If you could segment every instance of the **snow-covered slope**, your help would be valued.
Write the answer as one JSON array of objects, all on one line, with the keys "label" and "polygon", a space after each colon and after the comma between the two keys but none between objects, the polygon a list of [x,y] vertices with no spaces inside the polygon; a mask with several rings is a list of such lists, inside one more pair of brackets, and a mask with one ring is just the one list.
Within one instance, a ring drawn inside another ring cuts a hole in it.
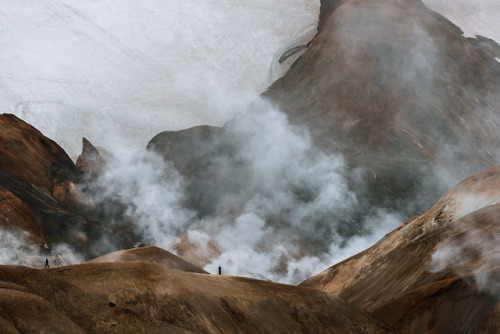
[{"label": "snow-covered slope", "polygon": [[[320,4],[320,0],[230,0],[210,1],[202,0],[180,1],[131,0],[127,1],[112,0],[92,1],[50,0],[41,2],[33,0],[3,0],[0,10],[0,111],[13,113],[32,124],[58,143],[73,157],[79,154],[83,135],[95,144],[108,147],[116,132],[142,147],[156,134],[162,131],[179,129],[201,124],[219,125],[245,106],[284,72],[275,53],[286,52],[286,46],[294,47],[313,37]],[[500,2],[496,0],[424,0],[425,4],[447,17],[463,29],[466,35],[480,34],[500,41]]]},{"label": "snow-covered slope", "polygon": [[35,126],[66,149],[72,157],[80,153],[82,135],[89,138],[94,144],[108,146],[109,132],[118,132],[144,147],[148,140],[161,131],[179,129],[199,124],[221,124],[240,108],[253,99],[271,83],[270,67],[274,54],[281,46],[292,42],[305,34],[312,37],[310,31],[315,28],[319,9],[319,1],[309,0],[270,1],[266,0],[180,1],[131,0],[126,2],[117,0],[91,1],[51,0],[42,2],[27,0],[3,0],[0,10],[0,112],[14,113]]},{"label": "snow-covered slope", "polygon": [[496,0],[423,0],[426,6],[444,16],[462,29],[465,36],[472,37],[479,35],[490,38],[500,44],[500,1]]}]

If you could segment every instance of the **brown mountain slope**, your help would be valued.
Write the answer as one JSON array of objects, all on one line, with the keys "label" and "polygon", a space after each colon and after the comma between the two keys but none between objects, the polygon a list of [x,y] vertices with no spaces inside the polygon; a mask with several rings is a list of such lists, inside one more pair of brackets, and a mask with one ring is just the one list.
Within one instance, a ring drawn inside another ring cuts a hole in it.
[{"label": "brown mountain slope", "polygon": [[47,244],[65,239],[79,243],[75,235],[71,235],[70,229],[86,223],[78,198],[81,192],[76,185],[81,180],[81,176],[73,162],[57,144],[44,136],[36,129],[12,115],[6,114],[0,114],[0,195],[3,200],[0,209],[0,224],[12,231],[27,231],[31,240]]},{"label": "brown mountain slope", "polygon": [[118,262],[138,261],[155,263],[166,266],[173,269],[190,272],[201,273],[207,273],[207,272],[187,261],[163,249],[153,246],[143,247],[113,252],[94,259],[88,262],[89,263]]},{"label": "brown mountain slope", "polygon": [[3,317],[0,321],[0,326],[2,333],[12,333],[14,334],[23,333],[85,333],[85,331],[56,309],[51,303],[44,299],[31,293],[9,288],[0,288],[0,313]]},{"label": "brown mountain slope", "polygon": [[[185,330],[198,333],[329,333],[333,332],[352,333],[387,333],[392,332],[386,326],[335,296],[315,290],[235,277],[200,274],[179,271],[155,264],[142,262],[118,262],[114,263],[93,263],[42,270],[11,266],[0,266],[0,313],[2,329],[23,331],[20,325],[29,321],[29,315],[21,313],[26,304],[36,300],[36,305],[47,305],[47,323],[52,323],[54,328],[59,329],[70,321],[71,327],[86,332],[113,333],[161,333]],[[27,298],[16,298],[16,305],[8,304],[8,296],[11,292]],[[24,333],[37,332],[26,329]]]},{"label": "brown mountain slope", "polygon": [[496,333],[500,332],[500,304],[497,304],[495,308],[490,311],[482,320],[478,326],[477,331],[475,331],[479,334],[480,333]]},{"label": "brown mountain slope", "polygon": [[[107,224],[111,217],[106,217],[104,208],[109,211],[113,206],[106,203],[99,206],[92,202],[91,194],[85,192],[88,185],[75,165],[63,150],[54,142],[46,137],[30,125],[12,115],[0,113],[0,228],[5,228],[12,237],[1,246],[10,251],[9,255],[16,254],[15,247],[28,248],[33,250],[33,257],[10,259],[11,263],[19,263],[36,266],[47,256],[60,262],[60,258],[51,252],[51,247],[57,244],[69,244],[83,256],[94,257],[121,247],[130,248],[136,242],[133,231],[114,224]],[[111,236],[105,244],[100,241],[104,235]],[[16,252],[22,255],[26,252]],[[111,218],[117,220],[116,216]]]},{"label": "brown mountain slope", "polygon": [[423,180],[431,178],[434,167],[443,167],[458,180],[496,165],[500,98],[500,65],[488,51],[475,41],[462,37],[459,29],[441,16],[428,10],[420,1],[388,0],[323,0],[319,32],[287,74],[270,87],[263,95],[288,115],[292,123],[307,126],[316,143],[328,150],[340,150],[352,165],[364,168],[370,185],[370,196],[377,197],[389,206],[421,192],[425,193],[422,208],[427,208],[436,198],[436,192],[429,189],[439,183],[422,186]]},{"label": "brown mountain slope", "polygon": [[[499,249],[497,240],[500,236],[500,191],[500,166],[467,179],[454,188],[423,215],[411,218],[372,247],[322,272],[303,282],[301,286],[312,287],[336,294],[357,306],[375,315],[404,332],[410,332],[416,322],[418,328],[427,324],[437,333],[449,317],[459,319],[457,326],[472,329],[482,317],[498,303],[498,296],[495,292],[497,281],[496,268],[500,267]],[[456,308],[454,314],[446,315],[451,310],[431,300],[450,300],[459,303],[469,303],[468,307],[475,308],[477,313],[473,318],[465,317],[466,308]],[[436,316],[423,318],[423,311],[436,312]],[[467,281],[459,284],[460,288],[452,284],[458,279]],[[473,302],[465,297],[470,294]],[[453,286],[452,292],[446,290]],[[448,326],[448,332],[453,332]]]},{"label": "brown mountain slope", "polygon": [[52,194],[54,185],[69,180],[76,182],[80,177],[75,165],[63,150],[54,142],[44,136],[37,130],[28,124],[14,116],[9,114],[0,114],[0,171],[17,177]]},{"label": "brown mountain slope", "polygon": [[[427,333],[466,333],[481,331],[477,324],[484,321],[484,328],[487,322],[491,322],[493,316],[490,311],[498,302],[499,298],[486,291],[478,291],[470,281],[470,277],[461,278],[457,277],[440,281],[419,287],[395,299],[373,312],[374,318],[383,319],[388,324],[398,329],[403,333],[417,333],[425,329]],[[500,272],[496,271],[490,274],[498,276]],[[496,330],[489,333],[496,333]]]},{"label": "brown mountain slope", "polygon": [[38,243],[44,243],[46,242],[43,229],[43,221],[29,205],[25,203],[13,193],[2,187],[0,187],[0,203],[2,204],[0,207],[0,221],[5,229],[10,230],[20,230],[28,232],[28,238]]}]

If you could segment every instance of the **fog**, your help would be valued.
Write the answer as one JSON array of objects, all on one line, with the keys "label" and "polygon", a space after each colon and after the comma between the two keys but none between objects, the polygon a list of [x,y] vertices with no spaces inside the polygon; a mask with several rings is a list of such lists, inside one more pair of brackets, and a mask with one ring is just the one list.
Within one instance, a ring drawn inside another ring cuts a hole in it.
[{"label": "fog", "polygon": [[209,240],[216,242],[222,249],[222,254],[205,266],[205,270],[214,273],[220,264],[226,274],[263,278],[286,283],[297,283],[335,263],[370,246],[403,221],[403,215],[387,209],[369,206],[365,199],[358,200],[360,182],[357,169],[347,169],[342,155],[323,152],[314,146],[307,131],[300,127],[290,125],[286,115],[261,99],[255,102],[248,112],[236,115],[221,131],[219,136],[207,140],[195,149],[208,154],[191,179],[181,176],[173,164],[152,151],[130,150],[127,139],[118,140],[117,136],[111,134],[108,162],[104,171],[94,184],[97,196],[94,201],[103,203],[108,199],[125,205],[126,211],[113,223],[118,224],[133,222],[137,234],[144,236],[136,244],[159,246],[169,250],[178,235],[186,233],[189,239],[203,249]]},{"label": "fog", "polygon": [[41,246],[33,243],[29,241],[29,233],[22,231],[11,231],[4,229],[0,229],[0,264],[29,266],[36,268],[43,268],[45,265],[45,258],[49,259],[49,267],[55,266],[75,264],[84,262],[84,257],[76,251],[69,245],[64,243],[51,245],[52,248]]},{"label": "fog", "polygon": [[[454,237],[451,237],[438,246],[432,255],[431,261],[429,267],[430,272],[439,272],[445,270],[452,270],[456,275],[461,276],[476,290],[483,291],[495,295],[500,292],[500,279],[497,272],[500,256],[498,249],[500,239],[498,235],[497,226],[491,225],[486,227],[482,226],[476,226],[476,222],[477,216],[471,215],[466,215],[462,218],[462,223],[461,228],[455,230]],[[489,220],[498,220],[498,214],[494,209],[487,213]],[[484,200],[478,209],[492,204]],[[472,202],[481,203],[481,198],[477,198]],[[458,219],[461,213],[458,213]],[[494,202],[498,203],[498,199]]]}]

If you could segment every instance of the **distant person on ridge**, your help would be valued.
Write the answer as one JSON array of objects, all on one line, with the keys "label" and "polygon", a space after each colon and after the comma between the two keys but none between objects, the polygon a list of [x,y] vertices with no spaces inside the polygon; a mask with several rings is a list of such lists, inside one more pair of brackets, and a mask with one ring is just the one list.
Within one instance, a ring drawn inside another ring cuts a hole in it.
[{"label": "distant person on ridge", "polygon": [[218,268],[218,274],[221,275],[222,271],[222,269],[220,265]]},{"label": "distant person on ridge", "polygon": [[46,258],[45,263],[45,268],[49,268],[49,262],[48,258]]}]

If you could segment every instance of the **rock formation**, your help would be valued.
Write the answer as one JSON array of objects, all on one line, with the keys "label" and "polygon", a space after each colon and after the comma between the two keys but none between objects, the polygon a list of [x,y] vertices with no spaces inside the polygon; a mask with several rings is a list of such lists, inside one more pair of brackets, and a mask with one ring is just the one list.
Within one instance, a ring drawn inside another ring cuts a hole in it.
[{"label": "rock formation", "polygon": [[99,175],[102,172],[106,162],[97,149],[85,138],[83,138],[82,153],[77,159],[76,166],[80,172],[84,174],[88,179],[93,179]]}]

